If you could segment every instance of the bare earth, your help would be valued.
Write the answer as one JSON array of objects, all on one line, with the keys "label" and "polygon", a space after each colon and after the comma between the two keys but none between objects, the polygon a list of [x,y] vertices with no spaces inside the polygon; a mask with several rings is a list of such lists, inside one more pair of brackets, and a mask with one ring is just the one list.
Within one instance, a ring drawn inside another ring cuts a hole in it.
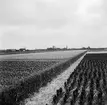
[{"label": "bare earth", "polygon": [[69,67],[68,69],[56,78],[50,83],[47,84],[47,86],[40,89],[39,93],[35,93],[34,95],[29,98],[25,100],[25,105],[44,105],[48,104],[51,105],[52,100],[52,96],[55,94],[56,90],[60,88],[61,86],[63,89],[64,83],[73,71],[78,65],[85,55],[83,56]]}]

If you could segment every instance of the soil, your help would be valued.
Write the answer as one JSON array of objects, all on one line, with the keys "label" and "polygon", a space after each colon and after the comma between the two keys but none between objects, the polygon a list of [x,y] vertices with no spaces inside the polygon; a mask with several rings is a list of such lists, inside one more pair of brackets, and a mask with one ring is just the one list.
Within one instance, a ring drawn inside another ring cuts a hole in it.
[{"label": "soil", "polygon": [[64,83],[68,78],[70,75],[78,65],[85,55],[84,53],[84,56],[83,56],[75,62],[72,64],[71,65],[68,69],[54,79],[53,80],[50,84],[49,82],[46,87],[42,87],[39,91],[39,93],[34,93],[34,95],[29,97],[29,98],[24,101],[24,104],[27,105],[47,105],[45,104],[51,105],[53,96],[56,92],[56,90],[60,88],[61,86],[63,88],[64,87]]}]

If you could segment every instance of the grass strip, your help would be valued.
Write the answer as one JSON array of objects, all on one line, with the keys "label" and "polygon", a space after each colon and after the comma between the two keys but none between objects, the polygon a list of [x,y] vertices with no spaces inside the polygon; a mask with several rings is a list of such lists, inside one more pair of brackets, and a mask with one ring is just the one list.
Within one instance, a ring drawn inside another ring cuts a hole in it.
[{"label": "grass strip", "polygon": [[74,57],[69,59],[66,61],[60,63],[56,65],[55,66],[43,71],[35,75],[30,76],[30,77],[25,79],[21,81],[20,82],[20,83],[14,85],[16,86],[10,87],[9,87],[3,90],[0,94],[0,105],[19,105],[21,101],[22,101],[27,98],[32,94],[35,92],[38,92],[41,87],[46,86],[48,82],[52,81],[52,79],[56,77],[56,76],[60,74],[69,67],[70,67],[70,65],[80,58],[80,57],[86,53],[87,52],[84,52]]}]

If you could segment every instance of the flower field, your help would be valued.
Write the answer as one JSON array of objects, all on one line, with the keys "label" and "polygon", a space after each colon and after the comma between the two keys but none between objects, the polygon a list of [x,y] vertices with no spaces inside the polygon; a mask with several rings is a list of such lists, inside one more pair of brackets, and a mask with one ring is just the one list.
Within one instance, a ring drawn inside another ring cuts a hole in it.
[{"label": "flower field", "polygon": [[95,54],[90,53],[92,54],[86,54],[86,56],[85,56],[77,67],[64,84],[64,89],[63,91],[61,87],[60,89],[55,92],[57,93],[53,96],[53,100],[52,104],[55,105],[88,105],[107,105],[107,54],[105,53],[99,53]]}]

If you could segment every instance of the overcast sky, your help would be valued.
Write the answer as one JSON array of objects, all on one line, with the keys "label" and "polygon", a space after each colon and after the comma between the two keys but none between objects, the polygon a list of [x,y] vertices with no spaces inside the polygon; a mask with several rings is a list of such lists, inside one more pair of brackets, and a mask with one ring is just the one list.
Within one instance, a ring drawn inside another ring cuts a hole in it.
[{"label": "overcast sky", "polygon": [[18,48],[22,47],[31,48],[46,48],[54,45],[57,47],[64,47],[68,44],[68,47],[81,47],[85,46],[85,47],[89,46],[94,47],[107,47],[107,0],[0,0],[0,49],[9,48]]}]

